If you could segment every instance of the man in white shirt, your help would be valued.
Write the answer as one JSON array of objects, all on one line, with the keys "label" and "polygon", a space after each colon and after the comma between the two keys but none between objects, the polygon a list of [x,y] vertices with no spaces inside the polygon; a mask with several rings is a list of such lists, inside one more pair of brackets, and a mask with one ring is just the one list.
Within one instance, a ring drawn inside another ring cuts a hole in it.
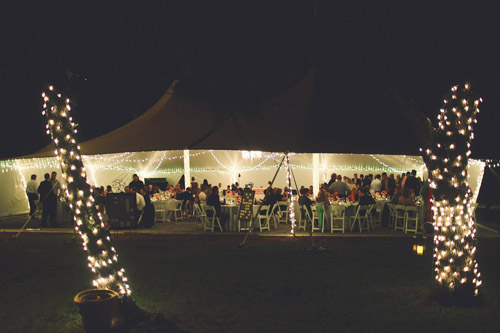
[{"label": "man in white shirt", "polygon": [[382,175],[378,174],[374,177],[376,178],[371,182],[370,186],[370,190],[372,190],[376,193],[381,191],[382,184],[381,180],[381,176]]},{"label": "man in white shirt", "polygon": [[32,176],[31,174],[31,179],[27,184],[26,188],[26,192],[28,197],[30,209],[30,212],[29,214],[32,218],[37,208],[36,202],[38,199],[38,194],[37,190],[38,188],[38,184],[36,181],[37,176],[34,173]]},{"label": "man in white shirt", "polygon": [[200,207],[204,207],[206,206],[206,202],[207,194],[206,196],[207,191],[207,187],[206,187],[202,185],[201,188],[201,192],[199,194],[199,202]]}]

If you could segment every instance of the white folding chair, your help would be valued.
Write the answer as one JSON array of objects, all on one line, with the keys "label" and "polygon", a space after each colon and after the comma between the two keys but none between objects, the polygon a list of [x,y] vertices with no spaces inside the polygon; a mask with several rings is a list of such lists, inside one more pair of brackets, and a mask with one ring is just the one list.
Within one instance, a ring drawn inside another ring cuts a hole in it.
[{"label": "white folding chair", "polygon": [[396,212],[393,204],[392,203],[388,203],[386,204],[389,210],[388,225],[387,225],[389,228],[394,229],[394,225],[396,214]]},{"label": "white folding chair", "polygon": [[405,233],[409,232],[408,231],[417,233],[419,224],[419,222],[418,217],[419,219],[417,207],[413,206],[406,206],[405,217]]},{"label": "white folding chair", "polygon": [[155,220],[154,218],[155,223],[158,221],[164,223],[165,223],[166,219],[166,211],[165,207],[163,203],[161,203],[155,206]]},{"label": "white folding chair", "polygon": [[405,231],[406,223],[406,207],[408,206],[400,205],[396,205],[394,206],[395,212],[395,217],[394,230],[400,230]]},{"label": "white folding chair", "polygon": [[377,209],[377,205],[376,204],[372,204],[371,206],[370,204],[369,218],[370,216],[370,225],[373,232],[375,226],[380,226],[381,222],[381,212],[379,213]]},{"label": "white folding chair", "polygon": [[317,231],[319,231],[324,232],[325,212],[324,206],[320,205],[310,207],[313,209],[312,226],[312,232]]},{"label": "white folding chair", "polygon": [[311,221],[311,218],[308,210],[306,206],[305,205],[301,205],[300,208],[300,219],[298,219],[298,230],[302,230],[306,231],[307,227],[307,223]]},{"label": "white folding chair", "polygon": [[277,221],[277,223],[288,223],[289,221],[289,207],[290,203],[286,201],[280,201],[275,204],[275,208],[274,213],[276,217]]},{"label": "white folding chair", "polygon": [[181,221],[183,220],[183,216],[182,207],[183,201],[181,200],[177,200],[175,206],[175,208],[171,210],[173,212],[175,221]]},{"label": "white folding chair", "polygon": [[330,222],[331,234],[335,231],[342,231],[342,233],[345,233],[345,225],[346,213],[345,215],[346,210],[345,206],[337,205],[339,206],[330,206]]},{"label": "white folding chair", "polygon": [[222,227],[220,223],[220,219],[216,216],[216,212],[214,208],[211,206],[207,206],[206,205],[205,210],[207,216],[206,221],[204,228],[204,231],[209,230],[213,232],[215,227],[218,227],[221,232],[223,231]]},{"label": "white folding chair", "polygon": [[358,225],[360,233],[364,230],[370,231],[370,215],[369,217],[370,211],[370,205],[358,205],[358,207],[353,221],[351,227],[351,233],[356,225],[357,224]]},{"label": "white folding chair", "polygon": [[196,219],[200,221],[201,224],[203,229],[205,228],[207,221],[207,215],[203,207],[198,204],[196,204],[194,205],[195,209],[195,215]]},{"label": "white folding chair", "polygon": [[263,205],[258,213],[257,218],[259,222],[259,227],[260,231],[266,230],[270,231],[270,220],[272,216],[272,211],[271,213],[270,205]]}]

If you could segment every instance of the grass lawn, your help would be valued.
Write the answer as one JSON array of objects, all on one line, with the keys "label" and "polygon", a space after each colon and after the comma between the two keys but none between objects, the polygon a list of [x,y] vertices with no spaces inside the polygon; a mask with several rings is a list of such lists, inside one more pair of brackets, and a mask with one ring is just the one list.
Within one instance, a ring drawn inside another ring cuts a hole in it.
[{"label": "grass lawn", "polygon": [[[444,306],[428,297],[431,284],[431,256],[413,256],[410,251],[410,238],[317,238],[317,242],[328,250],[316,252],[306,250],[310,245],[307,238],[249,237],[248,249],[237,249],[241,237],[218,235],[195,236],[173,235],[123,235],[114,239],[121,261],[127,272],[135,300],[145,310],[162,313],[182,331],[191,332],[329,332],[333,331],[396,332],[443,332],[447,331],[466,332],[497,332],[500,325],[500,267],[498,259],[500,243],[498,238],[480,239],[478,245],[478,260],[483,279],[484,305],[477,307]],[[0,327],[2,332],[79,332],[83,330],[73,298],[77,292],[91,288],[91,277],[81,244],[71,242],[71,236],[39,235],[22,235],[18,243],[9,242],[5,234],[0,242]]]}]

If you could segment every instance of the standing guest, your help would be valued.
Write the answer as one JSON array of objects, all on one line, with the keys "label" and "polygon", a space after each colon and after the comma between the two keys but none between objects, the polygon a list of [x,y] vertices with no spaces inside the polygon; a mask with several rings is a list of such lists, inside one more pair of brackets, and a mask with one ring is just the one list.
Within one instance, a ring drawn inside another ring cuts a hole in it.
[{"label": "standing guest", "polygon": [[50,216],[51,225],[54,227],[59,227],[56,219],[57,209],[57,196],[55,192],[55,188],[50,179],[50,176],[47,172],[44,176],[44,181],[41,182],[38,188],[38,192],[40,195],[40,200],[43,206],[42,216],[41,227],[48,227],[48,220]]},{"label": "standing guest", "polygon": [[410,172],[406,172],[406,174],[402,175],[403,179],[402,177],[401,183],[401,187],[404,188],[407,180],[411,173]]},{"label": "standing guest", "polygon": [[418,195],[420,192],[421,185],[419,180],[416,176],[417,173],[416,170],[412,170],[410,174],[407,177],[405,183],[404,181],[403,189],[407,188],[411,190],[413,194]]},{"label": "standing guest", "polygon": [[107,185],[106,187],[105,196],[109,193],[113,193],[111,185]]},{"label": "standing guest", "polygon": [[209,183],[208,183],[207,179],[204,179],[202,185],[203,185],[208,188],[209,187]]},{"label": "standing guest", "polygon": [[36,203],[37,199],[38,201],[38,194],[37,190],[38,188],[38,184],[36,181],[37,176],[35,174],[31,175],[31,179],[27,184],[26,188],[26,192],[28,197],[30,209],[30,212],[29,214],[32,218],[37,208]]},{"label": "standing guest", "polygon": [[[315,201],[316,201],[316,205],[322,206],[324,208],[323,210],[325,215],[323,216],[323,220],[326,220],[329,216],[329,205],[330,207],[329,197],[328,193],[323,189],[321,189],[318,194]],[[319,228],[322,229],[323,227],[319,221]]]},{"label": "standing guest", "polygon": [[370,176],[368,174],[363,180],[361,186],[364,187],[370,188],[371,182]]},{"label": "standing guest", "polygon": [[53,171],[51,174],[51,178],[50,180],[52,184],[53,188],[53,192],[55,193],[57,200],[62,194],[62,188],[60,183],[57,179],[57,172]]},{"label": "standing guest", "polygon": [[337,178],[337,177],[336,173],[332,173],[331,176],[331,177],[328,183],[327,182],[327,187],[329,187],[334,183],[336,182]]},{"label": "standing guest", "polygon": [[357,185],[358,179],[359,181],[358,175],[359,174],[355,173],[353,178],[352,179],[352,183],[355,185]]},{"label": "standing guest", "polygon": [[391,197],[394,195],[396,187],[396,182],[394,178],[394,174],[390,174],[389,178],[387,180],[387,194]]},{"label": "standing guest", "polygon": [[[219,217],[220,222],[223,229],[226,222],[228,218],[227,214],[223,214],[221,207],[220,198],[218,192],[219,192],[219,188],[217,186],[213,186],[215,187],[212,187],[212,192],[207,198],[207,206],[212,206],[216,212],[216,216]],[[212,213],[211,212],[210,211],[206,213],[208,217],[213,217],[209,215]]]},{"label": "standing guest", "polygon": [[343,176],[339,175],[337,177],[337,181],[331,185],[328,189],[331,194],[336,194],[340,198],[344,198],[350,195],[351,194],[351,190],[349,186],[344,182],[342,181],[342,177]]},{"label": "standing guest", "polygon": [[312,196],[314,196],[313,191],[313,187],[311,184],[309,187],[308,196],[314,197]]},{"label": "standing guest", "polygon": [[140,180],[137,174],[134,174],[133,176],[133,180],[130,182],[129,187],[135,189],[135,193],[137,193],[141,190],[140,189],[144,187],[144,183]]},{"label": "standing guest", "polygon": [[381,180],[381,176],[382,175],[378,174],[374,177],[376,178],[371,182],[370,187],[370,189],[374,191],[375,193],[377,192],[381,192],[382,184]]},{"label": "standing guest", "polygon": [[199,190],[199,186],[198,182],[195,181],[195,177],[192,177],[191,180],[191,184],[190,189],[191,187],[191,193],[196,197],[198,196]]},{"label": "standing guest", "polygon": [[381,191],[386,191],[384,192],[388,193],[388,177],[386,172],[384,172],[382,173],[381,186]]},{"label": "standing guest", "polygon": [[130,193],[130,187],[129,186],[125,186],[124,191],[124,193]]},{"label": "standing guest", "polygon": [[356,181],[356,185],[359,189],[361,187],[364,180],[364,175],[362,174],[360,174],[360,178]]}]

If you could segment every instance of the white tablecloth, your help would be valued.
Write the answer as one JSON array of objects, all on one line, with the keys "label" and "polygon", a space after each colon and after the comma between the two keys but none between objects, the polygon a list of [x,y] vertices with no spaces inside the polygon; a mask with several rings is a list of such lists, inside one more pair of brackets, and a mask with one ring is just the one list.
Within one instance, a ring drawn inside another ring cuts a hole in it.
[{"label": "white tablecloth", "polygon": [[155,209],[155,211],[158,210],[165,210],[167,215],[167,220],[170,221],[171,214],[167,212],[171,211],[176,208],[177,200],[173,199],[169,199],[167,200],[159,200],[151,201]]}]

